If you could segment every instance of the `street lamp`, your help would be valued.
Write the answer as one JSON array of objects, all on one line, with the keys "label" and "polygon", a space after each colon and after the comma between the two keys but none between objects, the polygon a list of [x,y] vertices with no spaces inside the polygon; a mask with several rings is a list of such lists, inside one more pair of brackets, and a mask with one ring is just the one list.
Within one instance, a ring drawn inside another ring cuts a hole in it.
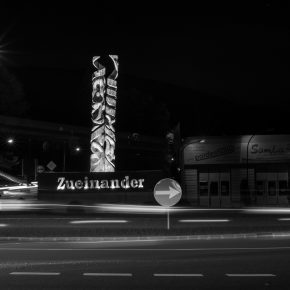
[{"label": "street lamp", "polygon": [[14,139],[12,138],[8,138],[7,141],[8,144],[13,144],[14,143]]}]

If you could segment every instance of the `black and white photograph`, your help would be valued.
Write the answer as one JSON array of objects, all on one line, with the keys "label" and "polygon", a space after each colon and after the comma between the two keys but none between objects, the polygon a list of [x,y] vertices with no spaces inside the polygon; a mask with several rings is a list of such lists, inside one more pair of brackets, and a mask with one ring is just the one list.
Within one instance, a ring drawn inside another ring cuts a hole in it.
[{"label": "black and white photograph", "polygon": [[273,0],[255,1],[132,2],[126,1],[31,1],[2,0],[0,7],[0,288],[4,290],[64,289],[69,290],[106,289],[143,290],[180,289],[290,290],[290,125],[289,18],[290,4],[286,1]]}]

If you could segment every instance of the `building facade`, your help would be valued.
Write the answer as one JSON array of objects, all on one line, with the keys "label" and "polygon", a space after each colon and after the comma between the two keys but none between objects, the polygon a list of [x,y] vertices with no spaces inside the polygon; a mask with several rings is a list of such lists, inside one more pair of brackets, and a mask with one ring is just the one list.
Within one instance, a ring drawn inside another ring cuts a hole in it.
[{"label": "building facade", "polygon": [[203,207],[237,207],[251,205],[267,205],[271,206],[280,205],[288,205],[289,189],[290,149],[290,135],[243,135],[245,136],[225,137],[200,137],[188,138],[184,143],[181,149],[181,172],[183,189],[185,192],[185,198],[190,204]]}]

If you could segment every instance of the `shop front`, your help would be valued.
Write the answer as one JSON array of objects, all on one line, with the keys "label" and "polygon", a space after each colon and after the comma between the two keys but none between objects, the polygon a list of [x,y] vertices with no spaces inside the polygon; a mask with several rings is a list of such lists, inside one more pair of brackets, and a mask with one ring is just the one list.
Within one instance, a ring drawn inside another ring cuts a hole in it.
[{"label": "shop front", "polygon": [[182,146],[182,165],[181,163],[183,189],[185,193],[187,201],[193,205],[216,208],[237,207],[248,205],[270,205],[283,206],[288,205],[289,185],[290,147],[290,135],[250,135],[246,136],[224,137],[188,138]]}]

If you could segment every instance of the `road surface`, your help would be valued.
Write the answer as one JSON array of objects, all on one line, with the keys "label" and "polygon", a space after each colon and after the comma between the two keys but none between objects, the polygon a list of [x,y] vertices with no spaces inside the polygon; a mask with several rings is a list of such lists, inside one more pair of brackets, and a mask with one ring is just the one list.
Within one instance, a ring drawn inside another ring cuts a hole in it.
[{"label": "road surface", "polygon": [[289,289],[290,281],[289,269],[290,251],[290,242],[288,238],[214,240],[162,241],[157,239],[151,240],[96,242],[85,241],[81,242],[1,242],[0,247],[0,273],[1,289],[142,289]]},{"label": "road surface", "polygon": [[224,211],[171,213],[168,222],[166,213],[158,214],[151,214],[103,213],[88,215],[49,214],[44,212],[40,213],[14,213],[0,212],[0,238],[20,236],[31,237],[56,236],[89,236],[93,237],[108,236],[122,236],[167,235],[228,234],[251,233],[290,232],[290,209],[285,213],[266,214],[229,211]]}]

